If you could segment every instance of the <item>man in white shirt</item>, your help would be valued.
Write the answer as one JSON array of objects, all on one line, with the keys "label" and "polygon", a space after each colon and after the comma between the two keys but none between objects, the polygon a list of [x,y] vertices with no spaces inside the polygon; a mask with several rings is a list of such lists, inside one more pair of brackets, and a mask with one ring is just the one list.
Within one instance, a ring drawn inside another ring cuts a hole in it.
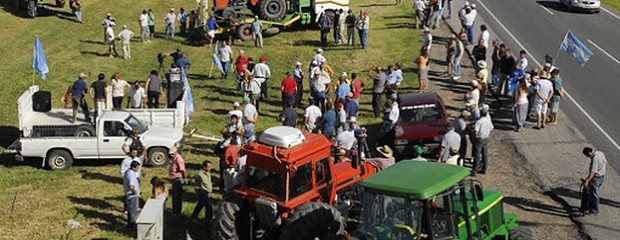
[{"label": "man in white shirt", "polygon": [[478,173],[485,174],[488,167],[488,147],[490,134],[494,127],[488,115],[488,111],[485,109],[481,109],[481,116],[476,122],[474,126],[474,141],[473,145],[474,149],[474,166],[472,170],[474,173]]},{"label": "man in white shirt", "polygon": [[450,156],[450,149],[455,149],[457,153],[460,148],[461,142],[461,137],[457,132],[456,134],[455,128],[453,124],[448,124],[447,128],[448,132],[443,136],[438,155],[439,157],[439,162],[446,162]]},{"label": "man in white shirt", "polygon": [[166,24],[166,39],[173,38],[175,34],[175,26],[176,16],[172,7],[169,12],[166,15],[164,19]]},{"label": "man in white shirt", "polygon": [[255,106],[250,103],[250,98],[246,96],[243,99],[244,106],[243,111],[243,115],[242,122],[245,130],[244,139],[244,143],[247,143],[255,140],[255,134],[254,129],[256,124],[258,120],[258,112]]},{"label": "man in white shirt", "polygon": [[308,99],[309,105],[305,110],[304,117],[304,124],[306,128],[307,131],[312,132],[316,129],[316,122],[317,118],[322,117],[321,109],[317,106],[315,104],[314,99],[311,97]]},{"label": "man in white shirt", "polygon": [[552,82],[547,79],[542,78],[537,81],[535,102],[537,117],[537,124],[536,129],[540,129],[545,127],[547,108],[548,110],[548,104],[552,98],[553,92],[553,86]]},{"label": "man in white shirt", "polygon": [[520,53],[520,57],[518,61],[518,65],[516,66],[520,66],[521,69],[525,70],[527,67],[528,66],[527,53],[525,50],[521,50]]},{"label": "man in white shirt", "polygon": [[106,27],[105,40],[106,45],[108,45],[108,49],[109,57],[112,58],[116,56],[118,56],[118,54],[115,47],[115,37],[114,32],[111,26],[107,26],[109,27]]},{"label": "man in white shirt", "polygon": [[487,50],[488,48],[489,50],[488,46],[490,35],[488,30],[486,26],[484,24],[480,26],[481,35],[480,33],[479,41],[481,39],[483,40],[483,44]]},{"label": "man in white shirt", "polygon": [[141,108],[145,108],[146,97],[147,97],[146,93],[144,89],[140,84],[140,81],[135,81],[134,86],[134,87],[130,89],[128,102],[127,103],[127,107],[137,109]]},{"label": "man in white shirt", "polygon": [[423,39],[423,47],[427,47],[426,48],[429,54],[432,46],[433,37],[431,33],[430,29],[426,28],[423,31],[424,34]]},{"label": "man in white shirt", "polygon": [[122,28],[123,30],[118,34],[118,38],[121,40],[122,48],[122,49],[124,53],[123,57],[126,59],[132,58],[131,57],[130,41],[132,37],[133,39],[134,34],[132,31],[128,30],[126,25],[123,25]]},{"label": "man in white shirt", "polygon": [[148,14],[146,10],[143,10],[143,11],[139,18],[139,21],[141,29],[141,38],[143,43],[150,42],[149,35],[150,37],[150,31],[148,25]]},{"label": "man in white shirt", "polygon": [[309,72],[311,72],[313,68],[314,67],[319,65],[319,63],[325,62],[327,61],[325,57],[322,55],[323,51],[323,49],[319,48],[317,48],[315,53],[312,57],[309,62],[310,64],[309,68]]},{"label": "man in white shirt", "polygon": [[479,84],[477,80],[472,80],[470,84],[471,86],[471,90],[466,93],[465,96],[465,102],[468,102],[470,99],[474,101],[476,105],[479,105],[480,92],[479,88]]},{"label": "man in white shirt", "polygon": [[[263,56],[261,56],[258,63],[255,65],[252,74],[253,79],[260,83],[260,90],[261,88],[260,94],[263,96],[261,97],[266,99],[267,95],[267,82],[271,75],[270,69],[268,65],[266,64],[267,58]],[[254,105],[258,108],[259,108],[257,104]]]},{"label": "man in white shirt", "polygon": [[424,17],[424,11],[426,7],[424,0],[415,0],[413,6],[415,12],[414,21],[414,27],[417,29],[422,28],[422,27],[424,24],[425,15]]},{"label": "man in white shirt", "polygon": [[118,109],[122,108],[122,102],[125,96],[125,90],[129,88],[130,86],[125,80],[121,80],[120,78],[120,74],[118,72],[113,75],[112,80],[112,92],[113,108]]},{"label": "man in white shirt", "polygon": [[467,44],[473,44],[474,39],[474,28],[473,30],[474,23],[476,16],[472,11],[471,9],[467,9],[465,10],[465,14],[463,17],[463,25],[466,31],[467,37]]},{"label": "man in white shirt", "polygon": [[239,120],[243,120],[243,113],[240,109],[240,103],[238,102],[234,102],[232,106],[233,106],[233,109],[228,112],[228,120],[230,123],[230,118],[232,115],[236,115]]},{"label": "man in white shirt", "polygon": [[222,76],[223,79],[227,79],[228,73],[231,66],[231,59],[233,59],[233,52],[231,48],[228,44],[227,41],[222,41],[222,45],[219,50],[221,66],[223,71]]},{"label": "man in white shirt", "polygon": [[[142,160],[138,157],[138,149],[134,148],[133,148],[129,150],[131,151],[130,152],[127,157],[124,158],[121,164],[120,169],[121,176],[128,170],[130,169],[130,166],[133,161],[135,161],[141,164],[142,164]],[[141,171],[138,171],[136,174],[137,178],[140,178]]]}]

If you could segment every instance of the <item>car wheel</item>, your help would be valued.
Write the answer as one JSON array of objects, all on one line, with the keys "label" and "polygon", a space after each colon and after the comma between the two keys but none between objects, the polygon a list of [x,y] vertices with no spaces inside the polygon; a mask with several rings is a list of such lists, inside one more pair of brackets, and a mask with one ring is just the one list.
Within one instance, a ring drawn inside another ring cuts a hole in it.
[{"label": "car wheel", "polygon": [[167,150],[166,152],[166,149],[159,147],[154,147],[156,148],[151,148],[148,152],[148,163],[152,166],[163,166],[169,163],[169,155]]},{"label": "car wheel", "polygon": [[66,170],[70,168],[72,166],[73,162],[73,158],[71,154],[67,151],[65,150],[58,149],[52,151],[48,154],[46,158],[47,166],[52,170]]}]

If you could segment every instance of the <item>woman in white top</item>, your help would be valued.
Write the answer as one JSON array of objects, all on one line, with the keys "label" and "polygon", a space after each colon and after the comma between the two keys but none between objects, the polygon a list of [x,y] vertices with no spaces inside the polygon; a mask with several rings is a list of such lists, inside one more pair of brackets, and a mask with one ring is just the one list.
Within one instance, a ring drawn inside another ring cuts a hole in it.
[{"label": "woman in white top", "polygon": [[518,87],[515,91],[515,100],[513,106],[514,110],[513,114],[515,126],[515,131],[519,132],[522,131],[524,125],[527,117],[528,109],[528,88],[526,80],[527,78],[523,77],[519,79],[519,83]]}]

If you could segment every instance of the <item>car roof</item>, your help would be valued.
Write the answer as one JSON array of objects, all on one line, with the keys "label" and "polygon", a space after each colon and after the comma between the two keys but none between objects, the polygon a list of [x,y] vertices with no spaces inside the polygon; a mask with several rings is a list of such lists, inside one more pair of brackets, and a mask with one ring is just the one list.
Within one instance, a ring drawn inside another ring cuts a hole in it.
[{"label": "car roof", "polygon": [[413,199],[424,200],[436,195],[447,189],[466,178],[470,173],[469,169],[459,166],[441,163],[404,160],[384,170],[377,173],[366,180],[362,184],[367,191]]},{"label": "car roof", "polygon": [[102,119],[106,120],[110,120],[123,121],[130,115],[130,113],[125,111],[107,111],[102,115]]},{"label": "car roof", "polygon": [[433,93],[418,93],[402,94],[401,97],[400,106],[410,106],[422,104],[436,103],[441,101],[441,99],[437,93],[431,92]]}]

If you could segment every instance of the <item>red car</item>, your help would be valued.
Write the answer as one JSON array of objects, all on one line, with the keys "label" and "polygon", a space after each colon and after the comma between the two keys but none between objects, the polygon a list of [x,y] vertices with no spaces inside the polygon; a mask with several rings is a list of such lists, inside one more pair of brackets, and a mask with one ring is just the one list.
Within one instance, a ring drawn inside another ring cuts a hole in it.
[{"label": "red car", "polygon": [[393,142],[389,145],[393,146],[397,153],[401,155],[411,155],[413,152],[413,146],[418,145],[422,146],[426,153],[435,151],[441,142],[442,136],[447,132],[446,125],[448,121],[445,106],[440,96],[435,93],[415,93],[413,94],[405,94],[401,95],[400,106],[400,117],[393,130],[394,134]]}]

